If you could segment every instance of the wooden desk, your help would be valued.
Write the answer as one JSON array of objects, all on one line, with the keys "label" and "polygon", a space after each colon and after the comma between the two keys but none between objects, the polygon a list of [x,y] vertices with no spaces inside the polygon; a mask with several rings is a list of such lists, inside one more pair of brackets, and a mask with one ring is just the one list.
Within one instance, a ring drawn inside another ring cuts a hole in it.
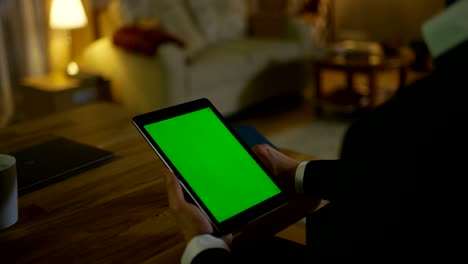
[{"label": "wooden desk", "polygon": [[[115,105],[102,103],[88,105],[54,115],[6,128],[0,131],[0,152],[7,153],[45,140],[57,136],[62,136],[109,150],[116,153],[116,158],[110,162],[19,198],[19,222],[10,228],[0,231],[0,258],[3,263],[171,263],[179,263],[185,245],[173,218],[168,211],[165,185],[161,170],[164,166],[131,123],[132,113]],[[316,209],[317,201],[304,200],[296,197],[294,201],[246,227],[244,231],[237,235],[235,241],[252,242],[264,235],[272,235],[303,218],[306,214]],[[289,155],[299,155],[290,151]]]}]

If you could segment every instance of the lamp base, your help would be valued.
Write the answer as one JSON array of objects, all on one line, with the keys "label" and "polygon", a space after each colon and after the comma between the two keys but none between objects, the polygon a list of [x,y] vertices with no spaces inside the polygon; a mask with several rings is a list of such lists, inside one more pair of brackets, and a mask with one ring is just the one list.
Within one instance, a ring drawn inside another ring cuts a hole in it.
[{"label": "lamp base", "polygon": [[51,71],[54,72],[61,72],[66,71],[67,65],[71,60],[72,55],[71,50],[71,32],[68,30],[52,30],[50,36],[50,47],[49,51]]}]

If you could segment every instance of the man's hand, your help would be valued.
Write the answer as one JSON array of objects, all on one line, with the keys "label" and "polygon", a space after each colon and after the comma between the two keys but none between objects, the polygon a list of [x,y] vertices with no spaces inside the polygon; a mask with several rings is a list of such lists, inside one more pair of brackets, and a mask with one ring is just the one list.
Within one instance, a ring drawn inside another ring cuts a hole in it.
[{"label": "man's hand", "polygon": [[[188,202],[185,200],[182,188],[178,181],[177,177],[167,169],[164,169],[166,187],[168,195],[169,207],[177,222],[186,241],[189,242],[193,237],[204,234],[213,234],[213,228],[210,222],[197,206]],[[228,235],[222,238],[230,247],[232,240],[232,235]]]},{"label": "man's hand", "polygon": [[252,149],[254,152],[266,166],[273,174],[286,191],[294,192],[295,180],[295,173],[298,166],[299,162],[286,155],[275,149],[267,144],[258,144],[260,145],[255,145]]}]

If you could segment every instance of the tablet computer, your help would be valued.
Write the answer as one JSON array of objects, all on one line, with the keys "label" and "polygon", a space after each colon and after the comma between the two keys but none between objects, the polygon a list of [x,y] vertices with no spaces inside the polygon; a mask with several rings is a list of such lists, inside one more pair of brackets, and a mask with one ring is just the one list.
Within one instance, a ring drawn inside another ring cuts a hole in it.
[{"label": "tablet computer", "polygon": [[175,174],[186,193],[208,218],[214,227],[215,234],[220,236],[237,231],[244,225],[277,208],[286,203],[286,196],[268,170],[256,156],[248,145],[240,137],[208,99],[203,98],[167,108],[139,115],[133,118],[133,123],[167,167]]}]

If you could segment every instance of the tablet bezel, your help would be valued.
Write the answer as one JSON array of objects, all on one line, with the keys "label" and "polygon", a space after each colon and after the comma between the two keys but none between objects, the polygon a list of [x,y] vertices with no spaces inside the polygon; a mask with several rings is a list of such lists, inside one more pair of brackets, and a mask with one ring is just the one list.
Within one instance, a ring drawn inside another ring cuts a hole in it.
[{"label": "tablet bezel", "polygon": [[[234,232],[238,230],[248,223],[277,208],[286,203],[287,199],[286,195],[276,179],[272,175],[272,174],[236,132],[210,101],[206,97],[166,108],[135,116],[132,120],[138,130],[163,162],[177,177],[183,188],[193,201],[207,217],[212,224],[215,231],[214,235],[221,236]],[[265,173],[277,185],[280,190],[278,194],[248,209],[221,222],[217,221],[213,214],[212,214],[177,169],[144,127],[146,125],[193,112],[206,108],[210,108],[220,121],[237,140],[247,152]]]}]

